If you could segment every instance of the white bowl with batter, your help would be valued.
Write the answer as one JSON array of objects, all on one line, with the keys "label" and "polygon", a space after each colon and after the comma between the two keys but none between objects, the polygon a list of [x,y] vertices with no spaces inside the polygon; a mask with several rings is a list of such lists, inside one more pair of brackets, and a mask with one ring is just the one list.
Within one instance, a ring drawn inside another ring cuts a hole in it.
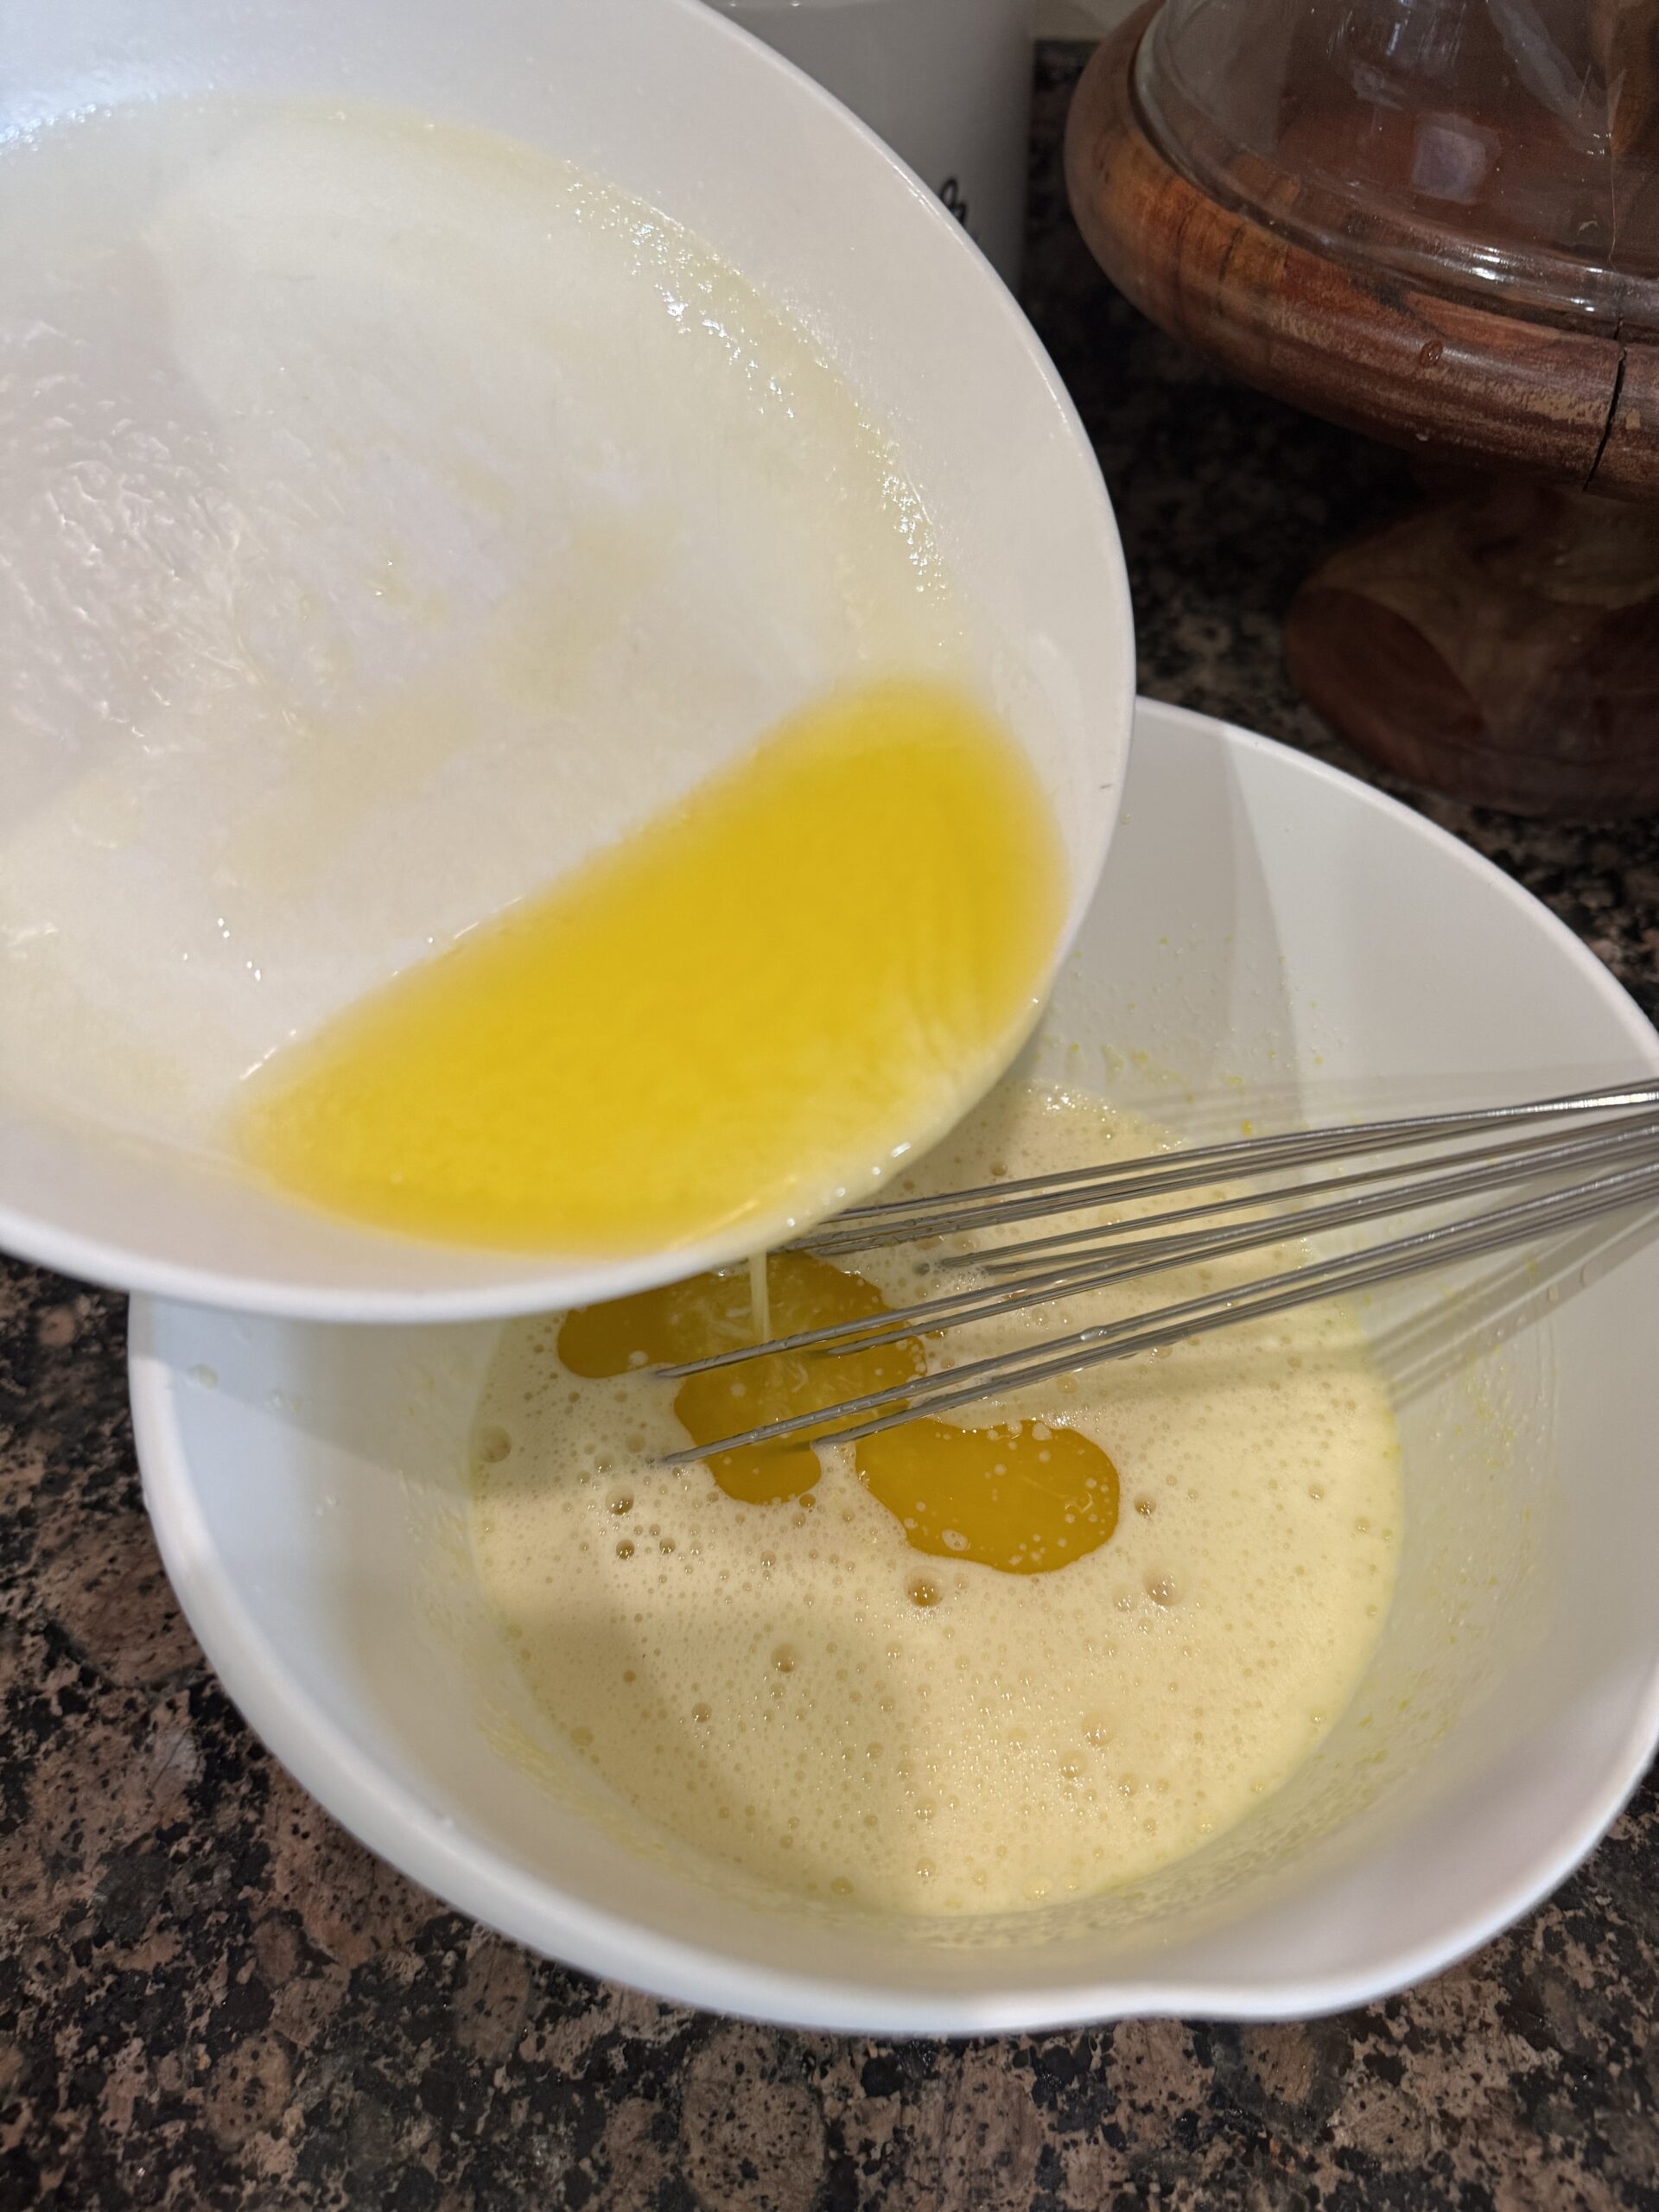
[{"label": "white bowl with batter", "polygon": [[1055,961],[1089,902],[1117,812],[1133,701],[1133,642],[1119,541],[1093,450],[1029,325],[959,225],[868,130],[806,79],[697,0],[480,0],[464,17],[432,0],[255,7],[23,0],[8,9],[0,115],[0,371],[12,412],[0,470],[0,1242],[44,1263],[114,1285],[311,1319],[460,1319],[596,1295],[672,1271],[659,1252],[498,1251],[397,1236],[292,1201],[239,1164],[232,1129],[239,1086],[275,1053],[704,785],[813,700],[881,674],[947,675],[996,710],[1053,810],[1067,880]]},{"label": "white bowl with batter", "polygon": [[[875,1911],[842,1896],[796,1897],[639,1815],[537,1701],[482,1592],[470,1527],[470,1444],[497,1327],[350,1330],[247,1319],[139,1300],[134,1307],[132,1393],[148,1500],[174,1586],[228,1690],[280,1758],[355,1834],[446,1900],[554,1957],[685,2002],[825,2029],[973,2033],[1156,2012],[1268,2018],[1355,2005],[1438,1969],[1525,1910],[1592,1847],[1638,1777],[1659,1734],[1659,1634],[1648,1581],[1659,1511],[1647,1464],[1659,1396],[1643,1335],[1659,1287],[1659,1242],[1617,1223],[1559,1249],[1395,1289],[1358,1315],[1390,1394],[1402,1451],[1403,1513],[1394,1599],[1352,1694],[1308,1760],[1197,1850],[1103,1894],[1056,1892],[1019,1910]],[[1535,901],[1423,819],[1304,758],[1173,709],[1145,704],[1115,858],[1034,1046],[1032,1069],[1185,1134],[1537,1094],[1659,1068],[1659,1039],[1604,970]],[[1231,1562],[1213,1536],[1196,1563],[1224,1594]]]}]

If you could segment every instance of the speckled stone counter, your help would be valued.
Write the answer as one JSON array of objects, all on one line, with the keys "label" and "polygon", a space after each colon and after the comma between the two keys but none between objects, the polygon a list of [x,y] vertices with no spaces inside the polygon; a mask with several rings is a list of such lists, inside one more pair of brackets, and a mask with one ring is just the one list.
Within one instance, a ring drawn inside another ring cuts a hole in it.
[{"label": "speckled stone counter", "polygon": [[[675,2010],[546,1965],[441,1909],[346,1839],[260,1750],[219,1690],[168,1598],[141,1507],[126,1411],[122,1301],[16,1267],[0,1281],[0,2207],[352,2208],[640,2207],[682,2212],[851,2212],[851,2208],[1217,2208],[1217,2212],[1580,2212],[1659,2207],[1659,1802],[1650,1783],[1587,1866],[1545,1908],[1464,1967],[1390,2004],[1314,2024],[1250,2029],[1166,2022],[964,2045],[885,2044],[766,2031]],[[1029,306],[1096,436],[1120,514],[1138,607],[1142,687],[1356,766],[1294,697],[1280,670],[1279,620],[1296,582],[1332,542],[1411,495],[1399,461],[1230,385],[1143,325],[1097,278],[1064,211],[1058,132],[1084,48],[1050,45],[1039,54]],[[1652,1013],[1659,1009],[1659,827],[1543,828],[1430,801],[1429,810],[1550,903]]]}]

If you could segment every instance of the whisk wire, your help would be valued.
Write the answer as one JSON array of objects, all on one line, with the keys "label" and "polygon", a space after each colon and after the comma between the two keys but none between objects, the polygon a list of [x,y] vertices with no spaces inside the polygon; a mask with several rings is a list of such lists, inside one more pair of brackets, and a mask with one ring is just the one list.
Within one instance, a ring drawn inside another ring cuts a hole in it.
[{"label": "whisk wire", "polygon": [[[1554,1232],[1638,1201],[1659,1198],[1659,1160],[1565,1191],[1524,1201],[1480,1219],[1423,1230],[1358,1254],[1304,1263],[1293,1269],[1143,1316],[1093,1325],[1053,1341],[1035,1358],[1023,1351],[999,1355],[856,1397],[825,1409],[793,1415],[665,1457],[665,1465],[690,1465],[715,1452],[778,1441],[808,1432],[849,1444],[922,1415],[943,1413],[1109,1360],[1134,1357],[1248,1320],[1266,1318],[1322,1298],[1364,1288],[1529,1241],[1545,1229]],[[876,1415],[848,1427],[849,1416]]]},{"label": "whisk wire", "polygon": [[957,1192],[874,1202],[846,1209],[823,1229],[795,1241],[791,1248],[826,1255],[991,1227],[1000,1223],[1112,1203],[1121,1198],[1301,1166],[1352,1154],[1406,1147],[1520,1122],[1616,1109],[1659,1106],[1659,1083],[1647,1081],[1501,1107],[1470,1109],[1236,1139],[1176,1152],[1147,1155],[1116,1166],[1058,1171]]},{"label": "whisk wire", "polygon": [[[1092,1347],[1066,1351],[964,1389],[933,1396],[915,1410],[933,1415],[1107,1361],[1132,1357],[1249,1320],[1265,1319],[1322,1298],[1367,1288],[1531,1240],[1543,1225],[1556,1232],[1639,1200],[1659,1199],[1658,1163],[1604,1180],[1620,1188],[1595,1194],[1586,1185],[1582,1203],[1552,1213],[1545,1225],[1532,1218],[1509,1223],[1495,1214],[1460,1233],[1452,1227],[1424,1232],[1319,1268],[1315,1275],[1302,1267],[1250,1285],[1250,1294],[1180,1319],[1181,1308],[1165,1309],[1155,1325]],[[845,1428],[839,1424],[849,1407],[831,1408],[816,1419],[833,1425],[836,1442],[852,1443],[915,1418],[908,1404],[883,1416]],[[1505,1212],[1526,1213],[1543,1201],[1529,1201]],[[957,1369],[939,1379],[956,1382],[966,1370]],[[701,1458],[709,1447],[703,1447],[686,1457]]]},{"label": "whisk wire", "polygon": [[[1642,1115],[1568,1141],[1528,1140],[1524,1147],[1484,1147],[1478,1154],[1452,1154],[1425,1164],[1431,1172],[1401,1189],[1374,1192],[1360,1198],[1256,1219],[1241,1225],[1127,1242],[1130,1234],[1173,1220],[1194,1219],[1243,1205],[1259,1208],[1267,1201],[1260,1192],[1141,1219],[1098,1225],[1083,1234],[1095,1240],[1092,1249],[1000,1281],[925,1300],[874,1318],[834,1323],[661,1368],[658,1373],[674,1378],[747,1363],[759,1354],[815,1350],[827,1353],[864,1351],[906,1336],[965,1325],[1185,1263],[1194,1264],[1391,1213],[1411,1211],[1564,1167],[1595,1164],[1622,1151],[1659,1149],[1659,1115]],[[960,1256],[994,1278],[1023,1247],[1005,1247]],[[1350,1181],[1346,1177],[1273,1194],[1300,1200]],[[1358,1182],[1385,1173],[1392,1180],[1406,1171],[1398,1167],[1351,1179]],[[1469,1167],[1498,1148],[1505,1156]]]},{"label": "whisk wire", "polygon": [[[1649,1111],[1602,1124],[1589,1135],[1564,1138],[1555,1130],[1524,1138],[1507,1138],[1427,1159],[1415,1152],[1375,1167],[1349,1169],[1273,1193],[1300,1201],[1328,1193],[1477,1166],[1488,1160],[1514,1163],[1515,1177],[1538,1174],[1549,1168],[1597,1156],[1608,1144],[1635,1141],[1659,1125]],[[1173,1223],[1258,1207],[1264,1202],[1261,1192],[1244,1191],[1158,1214],[1086,1226],[981,1251],[947,1255],[940,1263],[950,1268],[978,1267],[995,1272],[1014,1266],[1039,1253],[1054,1253],[1095,1240],[1127,1235]]]},{"label": "whisk wire", "polygon": [[[999,1228],[1009,1220],[1008,1193],[1049,1213],[1231,1178],[1249,1178],[1370,1149],[1389,1151],[1566,1115],[1637,1109],[1566,1137],[1554,1129],[1249,1194],[1226,1192],[1192,1205],[959,1256],[992,1280],[874,1318],[826,1325],[657,1370],[675,1377],[781,1353],[843,1353],[1016,1313],[1139,1277],[1554,1177],[1554,1186],[1506,1205],[1239,1283],[1156,1311],[1089,1325],[1035,1347],[1027,1344],[771,1422],[668,1456],[665,1465],[690,1464],[715,1452],[807,1437],[852,1442],[925,1414],[942,1413],[1096,1364],[1162,1349],[1185,1338],[1522,1243],[1622,1208],[1659,1201],[1659,1081],[1512,1106],[1271,1136],[1124,1163],[1104,1176],[1092,1169],[849,1212],[836,1239],[804,1239],[808,1249],[859,1249],[934,1236],[941,1217],[964,1229]],[[1216,1216],[1255,1209],[1255,1218],[1217,1226]],[[1594,1167],[1612,1171],[1563,1185],[1560,1176]],[[1169,1230],[1171,1224],[1206,1219],[1211,1226]]]}]

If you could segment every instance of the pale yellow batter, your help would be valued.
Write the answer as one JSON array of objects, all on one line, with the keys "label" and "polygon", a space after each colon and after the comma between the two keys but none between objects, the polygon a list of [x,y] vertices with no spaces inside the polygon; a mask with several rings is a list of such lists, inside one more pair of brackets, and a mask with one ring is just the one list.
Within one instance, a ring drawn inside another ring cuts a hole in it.
[{"label": "pale yellow batter", "polygon": [[[474,1440],[476,1559],[524,1673],[543,1706],[619,1794],[673,1834],[772,1881],[887,1910],[963,1914],[1094,1891],[1140,1876],[1234,1824],[1308,1756],[1355,1688],[1389,1600],[1402,1529],[1399,1451],[1386,1394],[1350,1316],[1328,1305],[1184,1344],[1166,1355],[1112,1364],[970,1418],[1039,1417],[1077,1428],[1106,1449],[1121,1478],[1121,1513],[1109,1541],[1054,1572],[1019,1574],[919,1554],[836,1448],[807,1498],[757,1506],[726,1496],[701,1464],[671,1471],[652,1462],[683,1444],[670,1385],[646,1376],[582,1381],[558,1363],[556,1320],[510,1326],[483,1395]],[[1164,1142],[1160,1132],[1088,1098],[1007,1084],[928,1159],[917,1186],[947,1189],[1136,1154]],[[1156,1279],[948,1340],[958,1359],[1198,1293],[1265,1265],[1262,1257]],[[893,1304],[914,1294],[918,1254],[901,1249],[858,1263]]]}]

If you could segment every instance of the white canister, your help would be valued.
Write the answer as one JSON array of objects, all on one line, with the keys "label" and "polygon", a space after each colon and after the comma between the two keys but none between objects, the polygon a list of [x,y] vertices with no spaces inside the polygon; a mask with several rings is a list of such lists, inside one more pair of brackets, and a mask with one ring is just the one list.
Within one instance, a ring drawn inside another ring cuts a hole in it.
[{"label": "white canister", "polygon": [[1027,0],[710,0],[714,4],[810,74],[876,130],[957,216],[1011,287],[1018,284],[1024,241],[1033,48]]}]

